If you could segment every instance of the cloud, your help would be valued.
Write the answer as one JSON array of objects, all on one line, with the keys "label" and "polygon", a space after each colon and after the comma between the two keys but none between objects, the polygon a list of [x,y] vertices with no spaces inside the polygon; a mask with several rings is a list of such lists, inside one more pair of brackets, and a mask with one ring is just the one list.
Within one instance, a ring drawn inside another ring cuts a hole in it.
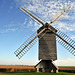
[{"label": "cloud", "polygon": [[[70,20],[70,21],[74,21],[75,18],[74,16],[75,16],[74,10],[75,11],[75,2],[70,0],[67,1],[67,0],[62,0],[60,1],[60,0],[43,0],[42,2],[41,0],[28,0],[27,2],[26,0],[15,0],[15,2],[18,7],[25,7],[28,8],[31,11],[37,14],[36,15],[40,16],[41,18],[44,19],[45,21],[50,22],[50,21],[48,18],[52,17],[52,14],[55,14],[58,13],[59,15],[60,13],[56,12],[61,9],[65,9],[69,5],[72,7],[72,12],[69,15],[64,16],[64,19],[68,21]],[[69,25],[69,27],[67,27],[65,26],[65,23],[67,25],[68,23],[62,21],[62,24],[60,27],[63,25],[63,28],[67,30],[70,30],[70,31],[75,30],[75,29],[70,29],[72,26],[70,26],[71,24]],[[53,15],[54,16],[54,18],[57,16]],[[57,23],[60,24],[60,23]],[[36,30],[36,27],[35,27]],[[30,23],[30,22],[29,23]],[[29,25],[29,24],[28,24]],[[31,26],[31,25],[30,25]],[[59,26],[59,25],[58,26]],[[66,27],[66,28],[65,27]]]},{"label": "cloud", "polygon": [[6,29],[0,30],[0,33],[6,33],[11,31],[12,32],[17,31],[17,29],[15,28],[9,28],[11,29]]},{"label": "cloud", "polygon": [[56,24],[56,27],[65,32],[68,31],[66,32],[70,31],[68,32],[72,31],[75,31],[75,23],[72,23],[68,22],[70,23],[66,22],[59,22],[57,26]]},{"label": "cloud", "polygon": [[62,66],[75,66],[75,59],[72,58],[68,58],[63,60],[59,60],[53,61],[57,64],[55,65]]},{"label": "cloud", "polygon": [[7,29],[6,31],[8,32],[9,31],[16,31],[18,29]]},{"label": "cloud", "polygon": [[73,35],[69,38],[75,39],[75,35]]},{"label": "cloud", "polygon": [[27,28],[31,27],[33,25],[33,21],[31,19],[27,25]]},{"label": "cloud", "polygon": [[2,26],[4,27],[0,29],[0,33],[6,33],[11,31],[12,32],[20,31],[24,31],[26,27],[25,24],[27,23],[27,19],[24,20],[24,21],[20,23],[19,21],[18,23],[15,21],[11,22],[8,24]]},{"label": "cloud", "polygon": [[13,9],[13,6],[10,6],[10,9]]},{"label": "cloud", "polygon": [[25,18],[25,20],[23,24],[25,25],[27,21],[27,18]]}]

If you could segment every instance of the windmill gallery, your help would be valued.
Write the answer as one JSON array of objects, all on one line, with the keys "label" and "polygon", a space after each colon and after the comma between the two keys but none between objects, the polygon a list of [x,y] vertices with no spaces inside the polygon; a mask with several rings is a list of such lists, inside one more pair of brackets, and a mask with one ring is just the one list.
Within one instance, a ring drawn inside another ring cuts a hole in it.
[{"label": "windmill gallery", "polygon": [[36,71],[39,72],[47,72],[45,71],[49,72],[53,72],[52,71],[56,73],[58,72],[58,68],[54,63],[54,62],[52,61],[57,60],[57,52],[56,43],[56,39],[63,47],[64,45],[64,49],[65,48],[71,53],[75,56],[75,42],[65,34],[58,29],[59,28],[55,28],[52,26],[50,25],[57,20],[60,16],[68,10],[70,9],[70,5],[69,7],[66,8],[68,9],[66,9],[56,17],[49,23],[46,22],[31,12],[27,9],[23,7],[24,8],[20,8],[20,10],[26,14],[35,21],[43,25],[41,26],[43,27],[41,27],[32,35],[21,45],[18,49],[14,52],[16,56],[20,59],[24,54],[28,52],[31,47],[37,42],[37,38],[39,41],[39,60],[41,60],[36,66],[35,64]]}]

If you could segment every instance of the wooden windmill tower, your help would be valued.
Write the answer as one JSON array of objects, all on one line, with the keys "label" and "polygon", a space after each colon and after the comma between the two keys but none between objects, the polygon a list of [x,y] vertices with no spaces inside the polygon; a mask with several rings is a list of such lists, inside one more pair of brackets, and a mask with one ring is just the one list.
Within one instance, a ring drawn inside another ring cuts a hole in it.
[{"label": "wooden windmill tower", "polygon": [[56,38],[58,42],[71,53],[75,56],[75,42],[71,39],[65,34],[58,29],[59,28],[54,28],[54,27],[50,25],[54,22],[64,13],[70,8],[70,6],[60,14],[54,19],[49,23],[46,23],[45,21],[38,17],[27,9],[25,8],[20,8],[20,10],[21,10],[31,18],[35,21],[43,25],[43,26],[38,29],[37,32],[36,32],[27,39],[18,49],[14,52],[16,56],[20,59],[24,54],[28,52],[31,47],[37,42],[37,39],[39,39],[39,60],[42,60],[35,66],[36,68],[38,73],[38,71],[42,71],[41,72],[49,71],[53,70],[55,73],[58,69],[58,67],[52,62],[55,60],[57,60],[57,53],[56,42]]}]

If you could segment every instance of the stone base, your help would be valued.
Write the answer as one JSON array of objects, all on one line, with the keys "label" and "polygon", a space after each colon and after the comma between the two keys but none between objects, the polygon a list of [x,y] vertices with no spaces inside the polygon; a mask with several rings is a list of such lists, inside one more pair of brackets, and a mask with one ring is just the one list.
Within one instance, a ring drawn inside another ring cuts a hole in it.
[{"label": "stone base", "polygon": [[54,63],[52,60],[41,60],[35,67],[37,72],[51,72],[58,73],[58,68]]}]

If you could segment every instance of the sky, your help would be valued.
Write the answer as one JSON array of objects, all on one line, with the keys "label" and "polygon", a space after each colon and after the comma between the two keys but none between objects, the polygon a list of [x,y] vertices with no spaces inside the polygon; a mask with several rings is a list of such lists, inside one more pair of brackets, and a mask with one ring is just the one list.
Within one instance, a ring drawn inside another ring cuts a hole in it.
[{"label": "sky", "polygon": [[[38,42],[26,53],[28,54],[26,54],[20,59],[17,58],[14,53],[20,45],[25,42],[27,38],[40,28],[41,26],[43,26],[38,24],[25,14],[20,10],[18,8],[22,7],[26,7],[27,8],[35,14],[44,20],[49,23],[54,18],[55,18],[56,15],[60,13],[60,11],[61,11],[70,5],[71,7],[71,9],[68,15],[67,12],[65,16],[65,14],[60,18],[64,17],[62,18],[64,19],[60,20],[58,18],[57,22],[59,23],[55,23],[51,25],[60,29],[60,30],[66,34],[71,38],[74,40],[75,40],[75,1],[73,0],[11,0],[13,1],[9,0],[0,0],[0,65],[35,65],[39,62],[38,57]],[[57,59],[58,60],[54,61],[56,65],[61,66],[75,66],[75,56],[74,56],[70,53],[63,47],[57,42]]]}]

